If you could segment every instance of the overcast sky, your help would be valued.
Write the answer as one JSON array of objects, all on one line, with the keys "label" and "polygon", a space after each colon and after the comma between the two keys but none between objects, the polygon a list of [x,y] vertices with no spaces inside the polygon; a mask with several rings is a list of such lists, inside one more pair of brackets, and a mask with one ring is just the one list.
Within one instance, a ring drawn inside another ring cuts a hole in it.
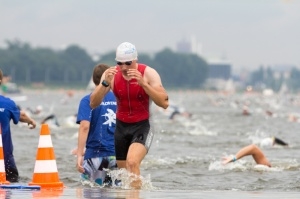
[{"label": "overcast sky", "polygon": [[261,65],[275,65],[279,64],[300,66],[300,0],[160,0],[53,0],[49,1],[27,0],[23,1],[17,0],[0,0],[0,46],[4,47],[5,40],[18,40],[29,43],[34,47],[47,47],[58,49],[73,44],[79,45],[90,53],[104,53],[115,49],[120,43],[127,41],[135,44],[138,52],[157,52],[167,47],[175,51],[176,43],[184,39],[188,39],[192,36],[201,44],[203,56],[209,58],[217,58],[226,57],[232,64],[235,71],[244,68],[255,69]]}]

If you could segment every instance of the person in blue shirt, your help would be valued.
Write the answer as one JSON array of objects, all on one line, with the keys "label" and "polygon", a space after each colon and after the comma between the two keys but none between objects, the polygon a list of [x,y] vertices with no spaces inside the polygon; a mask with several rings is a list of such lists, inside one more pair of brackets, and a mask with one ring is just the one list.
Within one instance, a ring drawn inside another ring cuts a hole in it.
[{"label": "person in blue shirt", "polygon": [[[76,123],[80,124],[79,128],[77,152],[76,151],[77,159],[77,170],[81,173],[81,178],[95,182],[100,185],[109,184],[111,180],[104,169],[105,168],[112,170],[117,168],[115,153],[114,134],[116,123],[116,100],[114,95],[111,91],[109,91],[100,105],[93,109],[90,106],[90,93],[82,98],[79,105]],[[99,85],[101,77],[105,70],[109,68],[106,64],[97,64],[93,71],[93,81],[95,85]]]},{"label": "person in blue shirt", "polygon": [[[6,179],[10,182],[18,182],[19,180],[19,175],[17,167],[14,159],[13,152],[13,146],[11,133],[10,126],[10,121],[12,120],[14,124],[18,124],[18,122],[23,122],[28,124],[30,129],[34,129],[36,126],[36,122],[25,113],[24,111],[20,110],[14,101],[2,95],[0,95],[0,123],[2,135],[3,148],[4,158],[5,169],[6,175]],[[0,68],[0,87],[2,82],[3,76],[2,70]]]}]

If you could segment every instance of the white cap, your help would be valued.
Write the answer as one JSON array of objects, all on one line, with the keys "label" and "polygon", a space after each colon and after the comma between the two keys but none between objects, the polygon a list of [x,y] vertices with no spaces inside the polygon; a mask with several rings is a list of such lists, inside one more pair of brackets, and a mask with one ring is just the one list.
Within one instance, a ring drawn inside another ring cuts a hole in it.
[{"label": "white cap", "polygon": [[265,139],[261,140],[260,145],[260,147],[264,148],[268,147],[272,147],[274,142],[274,139],[269,137],[267,138],[263,138]]},{"label": "white cap", "polygon": [[39,104],[36,108],[36,110],[41,111],[43,110],[43,107],[40,105]]},{"label": "white cap", "polygon": [[124,62],[129,61],[136,60],[138,56],[136,48],[134,45],[128,42],[125,42],[121,44],[117,47],[116,54],[116,56],[115,60],[117,61]]}]

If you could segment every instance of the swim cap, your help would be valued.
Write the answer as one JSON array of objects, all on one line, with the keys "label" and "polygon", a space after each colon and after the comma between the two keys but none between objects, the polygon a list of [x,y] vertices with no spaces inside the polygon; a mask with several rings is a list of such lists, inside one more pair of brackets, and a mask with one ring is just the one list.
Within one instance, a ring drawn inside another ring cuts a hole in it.
[{"label": "swim cap", "polygon": [[43,110],[43,107],[40,105],[39,104],[36,108],[36,110],[41,111]]},{"label": "swim cap", "polygon": [[260,147],[265,148],[272,147],[274,142],[273,138],[271,137],[266,137],[268,138],[263,138],[265,139],[261,140],[260,145]]},{"label": "swim cap", "polygon": [[137,51],[134,45],[128,42],[125,42],[121,44],[117,47],[116,53],[116,57],[115,60],[117,61],[124,62],[129,61],[136,60],[138,56]]}]

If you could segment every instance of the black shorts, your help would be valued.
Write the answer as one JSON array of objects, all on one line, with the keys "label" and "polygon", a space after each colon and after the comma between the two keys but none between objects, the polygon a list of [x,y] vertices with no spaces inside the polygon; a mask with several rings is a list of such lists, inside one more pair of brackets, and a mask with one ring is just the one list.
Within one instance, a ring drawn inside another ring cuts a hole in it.
[{"label": "black shorts", "polygon": [[116,128],[114,136],[115,140],[115,144],[116,160],[126,160],[129,147],[132,143],[139,143],[143,144],[146,148],[147,152],[148,151],[151,145],[153,138],[153,132],[150,127],[150,123],[149,120],[144,120],[139,122],[133,123],[125,123],[117,119],[116,122]]}]

